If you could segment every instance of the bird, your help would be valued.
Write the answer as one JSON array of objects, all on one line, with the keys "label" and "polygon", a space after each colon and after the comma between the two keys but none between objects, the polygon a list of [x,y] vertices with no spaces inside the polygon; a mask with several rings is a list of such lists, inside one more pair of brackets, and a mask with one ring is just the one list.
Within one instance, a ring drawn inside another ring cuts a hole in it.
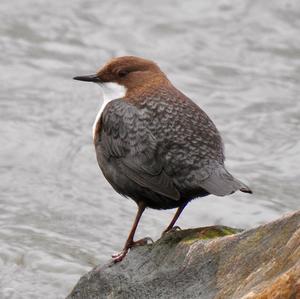
[{"label": "bird", "polygon": [[224,164],[225,159],[223,142],[220,133],[211,119],[199,106],[175,87],[156,63],[144,58],[132,56],[123,56],[111,59],[94,74],[74,77],[75,80],[97,83],[102,87],[104,101],[98,113],[93,126],[93,138],[98,164],[104,176],[116,192],[135,201],[137,205],[137,213],[128,237],[121,252],[112,256],[115,263],[122,261],[130,249],[147,242],[147,237],[134,242],[134,236],[141,217],[146,208],[162,210],[177,208],[175,215],[163,234],[172,231],[178,218],[186,206],[191,200],[209,195],[224,196],[239,191],[247,193],[252,193],[250,188],[228,172]]}]

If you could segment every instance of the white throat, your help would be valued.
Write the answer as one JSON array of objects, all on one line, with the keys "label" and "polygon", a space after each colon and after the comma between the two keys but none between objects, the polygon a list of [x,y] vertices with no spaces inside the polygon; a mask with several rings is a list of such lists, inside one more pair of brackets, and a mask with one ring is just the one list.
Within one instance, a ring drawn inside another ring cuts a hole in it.
[{"label": "white throat", "polygon": [[103,100],[103,102],[97,115],[95,121],[93,125],[93,138],[95,138],[95,134],[96,126],[106,105],[112,100],[120,98],[125,97],[127,89],[123,86],[118,84],[119,83],[115,83],[109,82],[111,83],[105,83],[99,84],[102,90]]}]

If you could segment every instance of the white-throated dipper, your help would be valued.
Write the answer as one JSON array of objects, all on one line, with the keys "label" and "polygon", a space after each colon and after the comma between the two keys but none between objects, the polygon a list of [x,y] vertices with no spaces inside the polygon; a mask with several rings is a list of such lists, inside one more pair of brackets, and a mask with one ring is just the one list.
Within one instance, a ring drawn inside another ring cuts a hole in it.
[{"label": "white-throated dipper", "polygon": [[130,56],[125,56],[112,59],[95,74],[91,75],[74,77],[77,80],[99,83],[103,88],[104,102],[98,114],[93,127],[93,136],[98,163],[105,177],[117,192],[132,199],[137,203],[138,209],[136,217],[128,238],[122,251],[113,257],[115,262],[121,261],[131,247],[144,243],[145,239],[134,241],[134,235],[139,221],[145,208],[162,209],[178,208],[174,218],[164,232],[171,230],[187,203],[193,199],[211,194],[222,196],[231,194],[238,190],[248,193],[252,193],[248,187],[229,173],[224,166],[224,156],[222,140],[219,133],[214,124],[203,110],[198,107],[194,102],[173,86],[166,76],[154,62],[142,58]]}]

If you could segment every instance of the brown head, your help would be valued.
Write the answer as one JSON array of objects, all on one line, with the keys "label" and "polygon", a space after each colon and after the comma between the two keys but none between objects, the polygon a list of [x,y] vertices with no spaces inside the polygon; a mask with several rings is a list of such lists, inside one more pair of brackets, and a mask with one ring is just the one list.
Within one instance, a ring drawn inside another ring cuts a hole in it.
[{"label": "brown head", "polygon": [[116,83],[126,88],[126,96],[130,96],[132,94],[136,94],[145,90],[146,89],[156,86],[160,84],[168,84],[169,82],[166,76],[154,62],[139,57],[129,56],[122,56],[124,57],[113,58],[100,69],[99,69],[97,73],[93,75],[83,76],[74,77],[75,80],[87,81],[91,82],[100,83]]}]

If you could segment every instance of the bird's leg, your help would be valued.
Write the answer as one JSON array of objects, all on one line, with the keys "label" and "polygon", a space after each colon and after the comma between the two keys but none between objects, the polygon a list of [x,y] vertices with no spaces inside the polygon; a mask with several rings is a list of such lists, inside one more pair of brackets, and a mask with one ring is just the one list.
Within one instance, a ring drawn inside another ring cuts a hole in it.
[{"label": "bird's leg", "polygon": [[142,239],[138,241],[134,242],[133,240],[138,224],[143,213],[145,209],[145,204],[142,202],[138,204],[138,209],[135,220],[132,227],[129,235],[126,242],[124,247],[122,251],[119,253],[112,256],[115,263],[118,262],[122,261],[122,260],[126,255],[129,249],[137,245],[142,245],[147,244],[147,237],[146,239]]},{"label": "bird's leg", "polygon": [[[174,227],[174,225],[182,212],[184,209],[187,203],[185,203],[179,207],[178,208],[172,220],[166,229],[163,231],[162,236],[169,231]],[[176,228],[179,228],[177,225]]]}]

